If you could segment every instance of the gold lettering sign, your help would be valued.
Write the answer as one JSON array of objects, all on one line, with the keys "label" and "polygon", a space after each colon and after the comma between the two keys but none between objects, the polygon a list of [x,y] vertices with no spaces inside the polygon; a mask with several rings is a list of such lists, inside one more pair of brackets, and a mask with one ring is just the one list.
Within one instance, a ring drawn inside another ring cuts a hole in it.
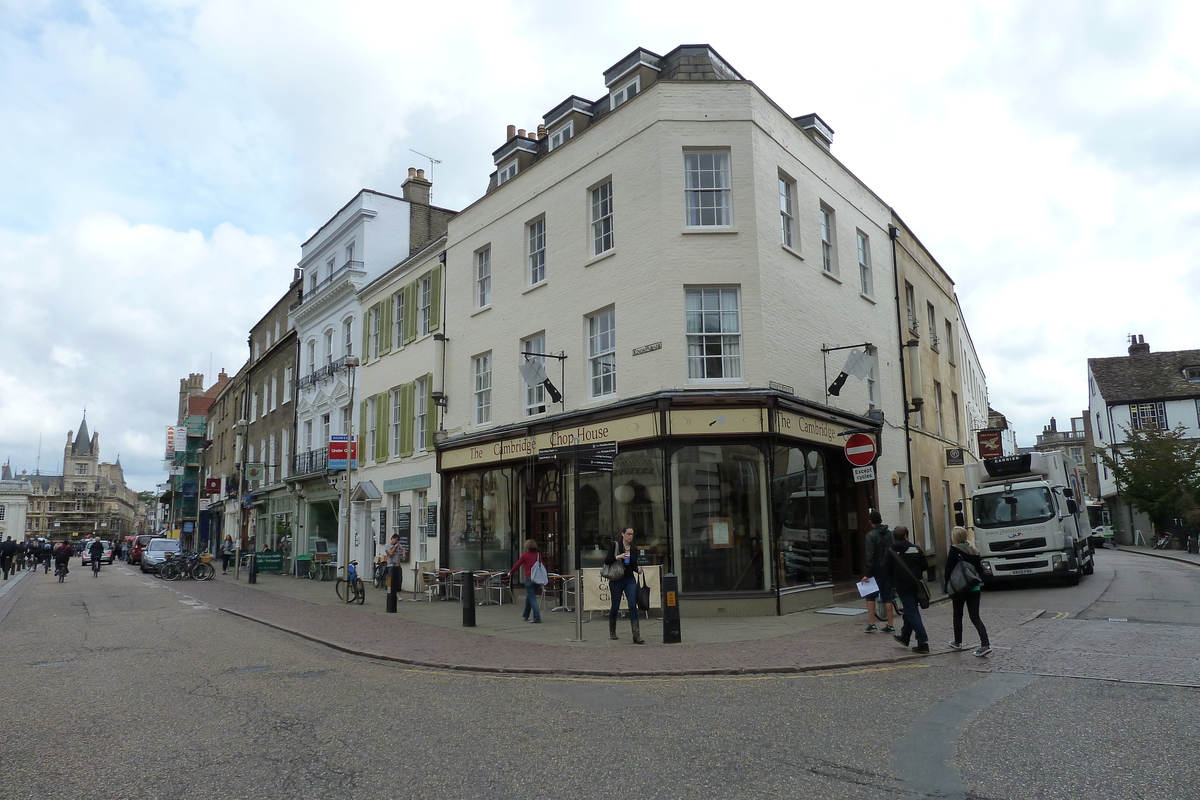
[{"label": "gold lettering sign", "polygon": [[839,447],[843,445],[843,440],[839,433],[846,428],[842,423],[819,419],[782,410],[776,410],[776,429],[778,433],[792,438]]},{"label": "gold lettering sign", "polygon": [[610,442],[634,441],[659,436],[658,417],[654,412],[587,425],[579,425],[538,434],[533,437],[523,437],[476,444],[443,451],[441,461],[441,469],[446,470],[503,462],[522,460],[536,456],[538,452],[547,449]]}]

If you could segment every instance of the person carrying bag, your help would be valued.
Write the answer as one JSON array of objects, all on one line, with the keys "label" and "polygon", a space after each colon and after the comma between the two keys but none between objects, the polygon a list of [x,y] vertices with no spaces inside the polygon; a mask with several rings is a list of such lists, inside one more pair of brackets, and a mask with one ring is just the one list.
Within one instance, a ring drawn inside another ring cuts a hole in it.
[{"label": "person carrying bag", "polygon": [[916,635],[916,646],[912,648],[915,653],[929,653],[928,637],[920,613],[920,608],[928,608],[930,599],[928,587],[919,576],[927,571],[927,561],[923,550],[915,544],[908,541],[909,529],[902,525],[892,529],[895,543],[889,552],[886,568],[902,603],[903,624],[900,631],[894,638],[908,648],[912,635]]},{"label": "person carrying bag", "polygon": [[[638,563],[640,551],[633,545],[634,531],[630,526],[622,532],[620,541],[614,541],[607,553],[601,575],[607,578],[612,602],[609,618],[609,634],[611,640],[617,640],[616,623],[622,596],[626,597],[631,625],[633,644],[645,644],[640,634],[640,624],[638,616],[637,591],[637,577],[642,571]],[[620,574],[617,580],[607,576]]]},{"label": "person carrying bag", "polygon": [[972,654],[977,657],[984,657],[991,653],[988,633],[979,613],[982,582],[981,576],[982,564],[978,550],[968,543],[968,533],[964,527],[956,526],[951,531],[952,546],[949,550],[945,567],[946,581],[946,592],[953,604],[953,628],[954,638],[948,645],[955,650],[968,649],[962,644],[963,628],[962,620],[965,607],[980,638],[980,645]]}]

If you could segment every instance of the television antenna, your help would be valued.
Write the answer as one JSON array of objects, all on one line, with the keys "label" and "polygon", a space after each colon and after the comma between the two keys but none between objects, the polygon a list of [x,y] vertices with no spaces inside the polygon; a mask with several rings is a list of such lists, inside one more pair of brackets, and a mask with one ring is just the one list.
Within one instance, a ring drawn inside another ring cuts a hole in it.
[{"label": "television antenna", "polygon": [[[429,179],[431,184],[434,182],[434,168],[436,164],[442,163],[442,161],[433,157],[410,148],[410,151],[430,161]],[[431,186],[430,191],[430,205],[432,205],[433,199],[433,190]]]}]

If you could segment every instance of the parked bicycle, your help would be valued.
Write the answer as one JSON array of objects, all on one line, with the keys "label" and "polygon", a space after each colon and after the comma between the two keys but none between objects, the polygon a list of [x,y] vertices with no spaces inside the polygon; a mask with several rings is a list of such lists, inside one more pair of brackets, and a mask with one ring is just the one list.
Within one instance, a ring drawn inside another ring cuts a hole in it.
[{"label": "parked bicycle", "polygon": [[186,552],[178,552],[168,557],[159,567],[158,573],[164,580],[173,581],[183,578],[188,578],[203,581],[212,579],[215,575],[215,569],[201,554]]},{"label": "parked bicycle", "polygon": [[379,589],[383,589],[387,587],[388,572],[389,568],[385,559],[377,561],[374,565],[372,578],[374,587]]},{"label": "parked bicycle", "polygon": [[361,605],[365,602],[365,586],[362,580],[357,575],[357,561],[351,561],[347,568],[349,577],[345,578],[339,577],[334,585],[338,598],[350,604],[356,602]]},{"label": "parked bicycle", "polygon": [[1158,535],[1153,544],[1153,548],[1162,550],[1167,549],[1172,538],[1171,534],[1168,532],[1163,532]]}]

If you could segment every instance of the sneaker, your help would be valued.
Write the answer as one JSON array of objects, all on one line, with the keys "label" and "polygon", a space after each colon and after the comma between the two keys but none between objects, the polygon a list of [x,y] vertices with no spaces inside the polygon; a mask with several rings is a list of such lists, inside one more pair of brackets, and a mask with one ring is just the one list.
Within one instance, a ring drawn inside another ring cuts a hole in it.
[{"label": "sneaker", "polygon": [[908,647],[910,643],[908,638],[904,638],[897,634],[893,634],[893,638],[903,646]]},{"label": "sneaker", "polygon": [[913,652],[920,654],[926,654],[930,653],[930,648],[927,641],[919,644],[912,648]]},{"label": "sneaker", "polygon": [[967,649],[967,647],[961,643],[954,641],[949,642],[949,648],[960,651]]},{"label": "sneaker", "polygon": [[981,646],[972,653],[976,657],[984,657],[990,654],[993,650],[988,646]]},{"label": "sneaker", "polygon": [[872,624],[865,627],[865,632],[870,633],[875,633],[878,629],[876,625]]},{"label": "sneaker", "polygon": [[886,625],[882,627],[882,632],[892,633],[896,630],[894,626],[890,625]]}]

